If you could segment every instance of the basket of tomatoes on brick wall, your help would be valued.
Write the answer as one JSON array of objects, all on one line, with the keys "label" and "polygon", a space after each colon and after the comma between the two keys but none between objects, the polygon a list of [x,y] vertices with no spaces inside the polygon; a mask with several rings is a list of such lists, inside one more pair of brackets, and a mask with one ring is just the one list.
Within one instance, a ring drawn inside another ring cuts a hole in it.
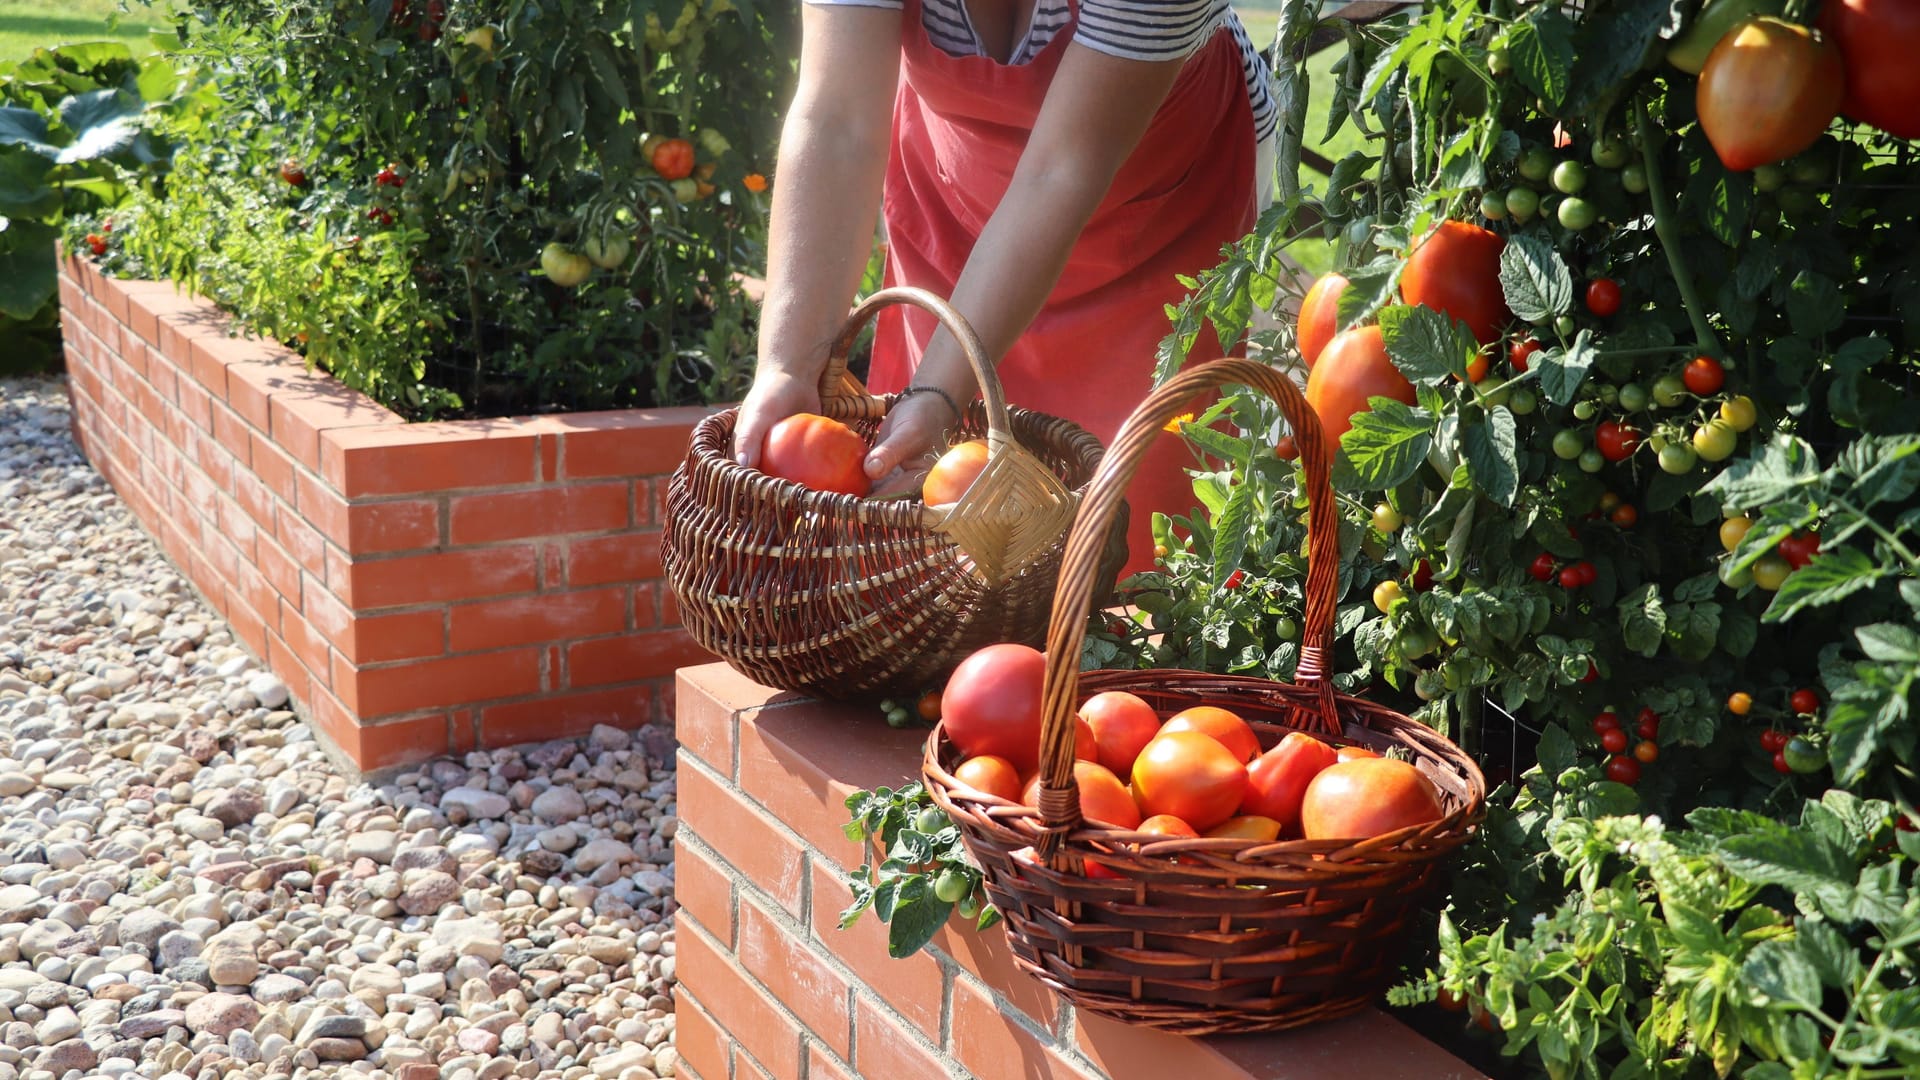
[{"label": "basket of tomatoes on brick wall", "polygon": [[[1190,369],[1163,385],[1128,419],[1070,534],[1045,655],[1017,645],[998,645],[969,657],[950,678],[922,767],[927,788],[982,867],[988,895],[1003,914],[1018,963],[1080,1008],[1163,1030],[1197,1035],[1281,1029],[1341,1016],[1374,1001],[1394,976],[1413,912],[1444,859],[1469,839],[1483,814],[1484,782],[1472,760],[1438,733],[1379,705],[1336,694],[1323,668],[1333,632],[1339,558],[1328,449],[1312,411],[1286,376],[1262,363],[1228,359]],[[1191,398],[1229,383],[1243,383],[1276,398],[1297,433],[1310,502],[1307,634],[1296,684],[1183,670],[1079,672],[1096,557],[1126,481],[1155,435]]]},{"label": "basket of tomatoes on brick wall", "polygon": [[[919,289],[897,288],[874,293],[853,312],[834,347],[821,386],[823,415],[799,414],[772,427],[763,446],[762,471],[737,464],[731,449],[737,409],[718,413],[700,424],[670,487],[663,552],[666,573],[692,637],[743,672],[770,685],[839,700],[916,693],[941,680],[964,656],[992,642],[1041,640],[1067,525],[1103,453],[1099,441],[1069,421],[1009,406],[976,334],[946,302]],[[918,499],[871,498],[862,463],[896,396],[872,397],[846,370],[847,351],[866,323],[886,305],[909,303],[935,314],[962,345],[984,392],[960,424],[960,440],[932,466]],[[1125,555],[1118,529],[1109,538],[1100,572],[1109,588]]]}]

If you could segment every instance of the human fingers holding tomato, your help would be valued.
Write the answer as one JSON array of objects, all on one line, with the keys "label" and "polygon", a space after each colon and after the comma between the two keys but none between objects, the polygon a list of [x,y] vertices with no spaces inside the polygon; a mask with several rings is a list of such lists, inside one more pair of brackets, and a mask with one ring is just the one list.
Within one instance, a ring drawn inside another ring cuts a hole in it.
[{"label": "human fingers holding tomato", "polygon": [[866,474],[873,483],[875,497],[880,497],[917,489],[945,443],[944,434],[949,424],[958,421],[953,409],[940,395],[929,391],[909,394],[897,400],[880,427],[876,440],[864,463]]},{"label": "human fingers holding tomato", "polygon": [[817,382],[778,371],[763,371],[754,381],[741,405],[735,430],[734,443],[735,461],[752,469],[761,467],[763,445],[767,432],[781,420],[799,413],[819,413],[821,405]]}]

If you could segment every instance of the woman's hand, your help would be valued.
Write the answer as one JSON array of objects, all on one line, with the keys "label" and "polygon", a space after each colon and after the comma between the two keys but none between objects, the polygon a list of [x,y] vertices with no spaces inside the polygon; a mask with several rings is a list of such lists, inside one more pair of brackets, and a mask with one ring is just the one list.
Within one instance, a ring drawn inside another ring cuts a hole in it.
[{"label": "woman's hand", "polygon": [[782,419],[804,412],[818,413],[821,407],[817,383],[784,372],[763,368],[754,381],[740,408],[734,436],[735,459],[739,464],[753,468],[759,468],[763,445],[767,432]]},{"label": "woman's hand", "polygon": [[876,442],[864,464],[866,475],[874,482],[873,496],[885,496],[918,489],[926,473],[946,446],[945,432],[949,423],[957,422],[951,407],[936,393],[918,393],[898,401],[881,425]]}]

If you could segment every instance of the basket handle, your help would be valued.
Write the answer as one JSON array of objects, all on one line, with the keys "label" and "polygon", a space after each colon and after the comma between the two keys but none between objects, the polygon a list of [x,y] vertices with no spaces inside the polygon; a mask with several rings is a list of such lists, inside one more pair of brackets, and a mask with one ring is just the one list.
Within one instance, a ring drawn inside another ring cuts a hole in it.
[{"label": "basket handle", "polygon": [[829,352],[828,361],[818,386],[822,399],[845,398],[865,399],[871,396],[859,380],[847,372],[848,355],[860,331],[885,308],[901,303],[917,307],[935,316],[959,344],[978,383],[985,404],[990,450],[1011,441],[1011,424],[1004,389],[977,333],[950,303],[930,291],[911,286],[895,286],[872,293],[852,310]]},{"label": "basket handle", "polygon": [[1162,428],[1198,395],[1227,385],[1244,384],[1273,398],[1292,427],[1299,448],[1309,502],[1309,564],[1305,590],[1305,629],[1296,682],[1317,689],[1317,714],[1306,719],[1329,735],[1341,732],[1332,684],[1325,671],[1337,605],[1338,531],[1329,477],[1331,456],[1318,417],[1291,379],[1279,370],[1254,360],[1225,358],[1188,368],[1154,390],[1126,420],[1087,490],[1068,537],[1053,604],[1047,640],[1041,752],[1042,783],[1038,803],[1046,831],[1038,854],[1044,859],[1081,820],[1078,791],[1072,777],[1077,689],[1087,612],[1097,580],[1102,547],[1126,487]]}]

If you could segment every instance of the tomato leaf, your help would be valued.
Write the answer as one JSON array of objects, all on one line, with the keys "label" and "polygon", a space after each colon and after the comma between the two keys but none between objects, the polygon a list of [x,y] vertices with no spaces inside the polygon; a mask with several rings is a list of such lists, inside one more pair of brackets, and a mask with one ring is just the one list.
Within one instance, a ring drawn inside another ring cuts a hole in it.
[{"label": "tomato leaf", "polygon": [[1511,507],[1516,494],[1518,485],[1515,421],[1511,412],[1506,407],[1496,407],[1487,414],[1485,422],[1464,425],[1462,432],[1465,453],[1474,483],[1501,507]]},{"label": "tomato leaf", "polygon": [[1546,241],[1534,236],[1523,235],[1510,238],[1500,256],[1500,279],[1506,302],[1516,316],[1536,324],[1544,323],[1569,310],[1573,300],[1573,287],[1569,271],[1557,252]]},{"label": "tomato leaf", "polygon": [[1880,661],[1920,666],[1920,634],[1911,628],[1891,623],[1881,623],[1860,628],[1855,634],[1862,650],[1869,658]]},{"label": "tomato leaf", "polygon": [[1254,485],[1246,482],[1234,485],[1225,507],[1216,518],[1213,557],[1213,582],[1217,585],[1224,583],[1229,575],[1237,569],[1248,545],[1254,510]]},{"label": "tomato leaf", "polygon": [[1415,385],[1438,386],[1451,377],[1466,377],[1466,360],[1475,350],[1473,343],[1446,314],[1430,307],[1389,307],[1382,310],[1380,321],[1386,350],[1400,372]]},{"label": "tomato leaf", "polygon": [[1707,154],[1693,158],[1694,172],[1687,185],[1683,200],[1712,235],[1726,246],[1733,247],[1750,231],[1748,223],[1752,213],[1754,192],[1751,172],[1734,173],[1727,170],[1715,155]]},{"label": "tomato leaf", "polygon": [[1542,769],[1550,776],[1557,776],[1577,764],[1577,749],[1569,734],[1558,724],[1548,724],[1542,729],[1537,751],[1538,759]]},{"label": "tomato leaf", "polygon": [[1411,477],[1425,460],[1432,445],[1434,417],[1424,410],[1411,408],[1394,399],[1375,397],[1370,400],[1370,410],[1353,415],[1351,429],[1343,436],[1333,472],[1334,483],[1342,489],[1376,491],[1398,485]]},{"label": "tomato leaf", "polygon": [[1771,998],[1814,1010],[1821,1006],[1824,995],[1818,973],[1800,954],[1792,942],[1778,939],[1764,942],[1753,950],[1741,969],[1741,977],[1750,986]]},{"label": "tomato leaf", "polygon": [[1678,28],[1687,5],[1683,0],[1621,0],[1590,11],[1581,26],[1568,104],[1570,110],[1586,111],[1586,105],[1618,94],[1622,81],[1635,74],[1661,34]]},{"label": "tomato leaf", "polygon": [[1339,329],[1346,330],[1364,322],[1392,300],[1397,292],[1399,275],[1403,265],[1402,261],[1389,255],[1381,257],[1368,265],[1348,273],[1349,285],[1339,296],[1337,321]]},{"label": "tomato leaf", "polygon": [[1705,660],[1716,644],[1720,625],[1720,605],[1713,603],[1701,603],[1689,605],[1675,605],[1668,610],[1667,634],[1675,654],[1686,660],[1697,663]]},{"label": "tomato leaf", "polygon": [[1724,504],[1739,507],[1758,507],[1777,501],[1804,487],[1818,482],[1820,470],[1817,457],[1811,446],[1797,438],[1781,437],[1761,448],[1751,457],[1732,463],[1701,488],[1701,493],[1716,495]]},{"label": "tomato leaf", "polygon": [[1743,607],[1729,607],[1722,610],[1722,623],[1719,638],[1719,646],[1727,653],[1736,658],[1743,658],[1749,655],[1758,641],[1759,624],[1757,619]]},{"label": "tomato leaf", "polygon": [[1570,348],[1563,350],[1557,347],[1535,354],[1533,359],[1541,368],[1540,381],[1542,389],[1549,401],[1557,405],[1571,405],[1574,401],[1580,385],[1597,357],[1597,351],[1593,346],[1589,332],[1582,329]]},{"label": "tomato leaf", "polygon": [[1848,547],[1817,552],[1810,562],[1789,575],[1762,617],[1768,623],[1782,622],[1805,608],[1831,604],[1872,586],[1894,572],[1894,567],[1880,565],[1859,549]]},{"label": "tomato leaf", "polygon": [[1816,337],[1839,328],[1844,323],[1846,306],[1842,292],[1831,278],[1810,270],[1803,270],[1792,279],[1785,307],[1794,333],[1808,337]]},{"label": "tomato leaf", "polygon": [[1647,657],[1653,657],[1664,639],[1667,623],[1667,617],[1655,584],[1649,582],[1621,599],[1618,610],[1623,642],[1628,649]]},{"label": "tomato leaf", "polygon": [[1508,46],[1515,73],[1526,87],[1551,105],[1557,106],[1563,102],[1570,86],[1575,55],[1573,46],[1574,24],[1563,15],[1557,6],[1549,5],[1537,9],[1527,18],[1514,23],[1509,31]]},{"label": "tomato leaf", "polygon": [[1335,163],[1328,179],[1326,193],[1322,202],[1328,213],[1337,216],[1345,216],[1354,210],[1350,191],[1366,179],[1367,172],[1378,160],[1359,151],[1351,151]]}]

